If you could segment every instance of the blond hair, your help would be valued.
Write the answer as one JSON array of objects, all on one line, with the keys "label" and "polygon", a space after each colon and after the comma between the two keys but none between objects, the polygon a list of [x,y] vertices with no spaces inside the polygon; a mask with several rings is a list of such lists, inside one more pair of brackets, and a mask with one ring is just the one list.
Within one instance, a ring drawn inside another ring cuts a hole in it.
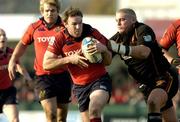
[{"label": "blond hair", "polygon": [[56,7],[59,14],[60,8],[60,2],[57,0],[40,0],[40,11],[43,11],[44,9],[44,5],[45,3],[50,4]]},{"label": "blond hair", "polygon": [[136,14],[134,10],[129,8],[124,8],[117,10],[116,14],[117,13],[124,13],[131,16],[136,20],[137,20]]}]

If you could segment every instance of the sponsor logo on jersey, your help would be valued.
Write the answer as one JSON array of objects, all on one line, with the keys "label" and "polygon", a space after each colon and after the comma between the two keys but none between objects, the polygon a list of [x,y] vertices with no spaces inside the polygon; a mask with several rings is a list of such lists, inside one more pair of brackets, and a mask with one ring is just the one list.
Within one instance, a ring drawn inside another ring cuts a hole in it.
[{"label": "sponsor logo on jersey", "polygon": [[65,52],[65,55],[68,56],[73,55],[77,53],[81,54],[82,52],[82,50],[80,49],[76,49],[78,50],[68,51],[70,52]]},{"label": "sponsor logo on jersey", "polygon": [[52,46],[55,40],[55,37],[53,36],[49,36],[51,37],[38,37],[37,39],[39,43],[44,42],[49,42]]}]

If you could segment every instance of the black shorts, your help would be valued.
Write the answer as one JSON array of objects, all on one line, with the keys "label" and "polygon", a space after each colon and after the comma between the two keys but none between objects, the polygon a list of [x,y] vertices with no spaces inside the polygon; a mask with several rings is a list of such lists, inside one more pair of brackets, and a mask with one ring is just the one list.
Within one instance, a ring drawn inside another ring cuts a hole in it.
[{"label": "black shorts", "polygon": [[39,99],[40,101],[45,99],[49,99],[50,98],[55,97],[57,98],[57,102],[60,103],[69,103],[71,100],[71,80],[70,76],[68,72],[64,72],[60,74],[55,74],[47,75],[37,76],[35,90],[36,88],[36,92],[39,97]]},{"label": "black shorts", "polygon": [[6,89],[2,90],[0,90],[0,113],[4,112],[3,111],[2,109],[4,108],[2,108],[4,104],[17,104],[16,94],[17,92],[16,88],[13,86]]},{"label": "black shorts", "polygon": [[89,97],[92,92],[99,89],[104,90],[110,93],[108,94],[111,96],[112,87],[112,83],[110,78],[108,74],[107,74],[105,75],[93,82],[89,84],[85,85],[73,85],[73,92],[78,101],[79,108],[80,112],[82,112],[88,110],[90,98]]},{"label": "black shorts", "polygon": [[[160,88],[164,89],[167,93],[168,95],[168,99],[165,105],[165,107],[164,105],[161,109],[161,111],[164,111],[173,106],[172,98],[175,96],[178,90],[179,81],[178,80],[178,74],[177,72],[173,70],[169,70],[167,76],[164,80],[166,82],[162,82],[162,84],[160,80],[159,84],[160,82],[160,85],[157,85],[153,87],[149,87],[145,85],[144,84],[144,88],[140,88],[140,89],[144,95],[146,102],[151,91],[155,88]],[[141,85],[142,87],[142,84]]]}]

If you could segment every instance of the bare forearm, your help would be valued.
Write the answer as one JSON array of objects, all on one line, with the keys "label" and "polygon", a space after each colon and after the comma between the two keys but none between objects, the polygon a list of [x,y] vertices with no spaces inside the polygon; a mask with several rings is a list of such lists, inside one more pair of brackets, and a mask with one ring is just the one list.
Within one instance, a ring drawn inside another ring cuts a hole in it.
[{"label": "bare forearm", "polygon": [[131,52],[130,56],[134,57],[132,58],[141,59],[146,59],[149,55],[151,51],[150,48],[147,47],[142,45],[138,45],[140,46],[131,46]]},{"label": "bare forearm", "polygon": [[112,40],[110,40],[111,45],[111,49],[112,51],[117,53],[120,54],[127,56],[130,56],[137,59],[146,59],[149,55],[151,51],[152,50],[148,47],[144,45],[131,46],[127,46],[120,44],[119,44]]},{"label": "bare forearm", "polygon": [[108,49],[106,52],[102,53],[103,59],[103,64],[106,65],[110,65],[112,60],[112,55],[110,51]]},{"label": "bare forearm", "polygon": [[27,47],[27,46],[24,45],[20,42],[19,42],[14,50],[13,55],[12,53],[11,59],[12,61],[16,61],[19,60],[19,59],[24,53]]},{"label": "bare forearm", "polygon": [[17,71],[23,76],[24,76],[25,79],[29,81],[33,80],[32,79],[27,71],[22,65],[18,64],[17,65]]},{"label": "bare forearm", "polygon": [[45,70],[54,70],[60,68],[64,68],[65,66],[65,65],[69,63],[68,57],[63,57],[65,58],[52,58],[44,59],[43,64],[44,71]]}]

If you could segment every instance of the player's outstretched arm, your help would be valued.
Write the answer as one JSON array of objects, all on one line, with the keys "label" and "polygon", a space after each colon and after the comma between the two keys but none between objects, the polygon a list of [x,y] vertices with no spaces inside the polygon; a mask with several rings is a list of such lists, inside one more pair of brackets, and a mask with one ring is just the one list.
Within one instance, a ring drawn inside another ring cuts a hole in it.
[{"label": "player's outstretched arm", "polygon": [[20,40],[19,42],[14,50],[10,60],[9,63],[8,67],[9,75],[9,76],[12,81],[15,77],[16,71],[16,64],[20,58],[24,53],[27,47],[27,46],[22,44]]}]

